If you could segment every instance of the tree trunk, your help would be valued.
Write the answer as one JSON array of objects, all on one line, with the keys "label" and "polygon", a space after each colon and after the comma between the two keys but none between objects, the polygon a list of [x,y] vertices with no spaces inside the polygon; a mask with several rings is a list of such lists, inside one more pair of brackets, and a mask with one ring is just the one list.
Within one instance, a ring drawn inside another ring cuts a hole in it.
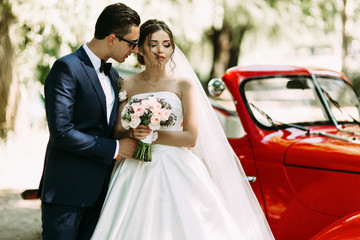
[{"label": "tree trunk", "polygon": [[212,41],[213,47],[213,60],[212,69],[210,75],[210,79],[213,78],[218,78],[222,76],[225,72],[227,69],[228,64],[230,59],[231,37],[231,31],[230,27],[226,24],[224,23],[223,27],[219,30],[217,30],[213,29],[213,34],[210,36]]},{"label": "tree trunk", "polygon": [[228,24],[224,23],[222,28],[219,30],[212,29],[212,33],[210,36],[213,46],[213,60],[212,69],[210,74],[210,78],[221,78],[228,68],[232,67],[237,66],[240,53],[240,47],[247,28],[243,26],[239,26],[235,28],[231,28]]},{"label": "tree trunk", "polygon": [[16,100],[19,94],[17,86],[17,81],[13,80],[13,72],[14,52],[11,41],[9,35],[9,31],[10,27],[14,20],[14,17],[11,10],[11,6],[9,2],[5,0],[1,0],[0,5],[0,138],[6,140],[7,135],[9,130],[14,129],[16,113],[17,111],[17,102]]},{"label": "tree trunk", "polygon": [[348,52],[350,41],[349,31],[348,27],[349,23],[348,10],[348,0],[343,0],[342,19],[342,73],[343,71],[346,75],[350,74],[349,71],[347,64]]},{"label": "tree trunk", "polygon": [[229,62],[227,68],[230,68],[238,65],[238,61],[240,54],[240,46],[246,31],[247,31],[247,27],[241,26],[235,27],[237,28],[232,29],[231,40],[230,57]]}]

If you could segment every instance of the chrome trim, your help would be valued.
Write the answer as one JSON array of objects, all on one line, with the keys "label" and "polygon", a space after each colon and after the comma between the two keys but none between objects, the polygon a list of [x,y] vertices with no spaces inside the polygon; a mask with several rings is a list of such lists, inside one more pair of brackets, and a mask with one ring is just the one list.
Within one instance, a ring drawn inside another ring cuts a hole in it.
[{"label": "chrome trim", "polygon": [[247,176],[247,180],[250,182],[252,182],[252,183],[256,181],[257,178],[254,176]]}]

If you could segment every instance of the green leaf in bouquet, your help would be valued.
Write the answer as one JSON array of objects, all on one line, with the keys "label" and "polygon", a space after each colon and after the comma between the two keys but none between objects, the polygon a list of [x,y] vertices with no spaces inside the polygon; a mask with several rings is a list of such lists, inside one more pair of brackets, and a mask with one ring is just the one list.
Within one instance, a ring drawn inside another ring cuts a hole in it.
[{"label": "green leaf in bouquet", "polygon": [[147,126],[151,123],[150,119],[151,115],[150,117],[148,116],[145,116],[141,117],[141,119],[142,124],[143,124]]},{"label": "green leaf in bouquet", "polygon": [[126,120],[130,120],[131,119],[131,115],[127,112],[122,115],[122,119]]},{"label": "green leaf in bouquet", "polygon": [[175,115],[173,114],[171,114],[169,118],[167,118],[169,119],[165,121],[161,121],[161,125],[165,127],[167,127],[175,125],[175,123],[177,119]]}]

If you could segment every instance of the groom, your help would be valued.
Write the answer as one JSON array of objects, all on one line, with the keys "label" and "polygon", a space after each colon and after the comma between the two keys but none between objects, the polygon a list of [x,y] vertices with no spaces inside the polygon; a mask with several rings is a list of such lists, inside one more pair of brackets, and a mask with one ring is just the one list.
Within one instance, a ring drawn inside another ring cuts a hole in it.
[{"label": "groom", "polygon": [[118,91],[115,81],[119,76],[116,70],[103,62],[111,58],[119,62],[124,62],[127,57],[137,50],[137,43],[139,36],[139,30],[140,18],[137,12],[123,4],[118,3],[107,6],[97,19],[94,37],[91,41],[85,44],[75,52],[59,59],[55,62],[45,81],[45,106],[50,136],[46,152],[43,173],[39,188],[39,192],[42,203],[42,215],[43,239],[67,239],[90,239],[99,217],[114,163],[116,157],[124,158],[132,156],[135,150],[136,144],[135,140],[128,138],[117,140],[111,138],[112,131],[116,118],[119,104],[118,97]]}]

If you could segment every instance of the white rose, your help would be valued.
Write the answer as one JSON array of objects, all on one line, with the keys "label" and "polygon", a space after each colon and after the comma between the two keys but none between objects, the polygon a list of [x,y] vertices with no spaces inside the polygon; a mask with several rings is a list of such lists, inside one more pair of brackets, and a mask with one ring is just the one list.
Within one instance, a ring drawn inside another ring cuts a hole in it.
[{"label": "white rose", "polygon": [[138,116],[132,115],[131,118],[131,122],[130,120],[129,126],[132,128],[136,128],[141,122],[141,120]]},{"label": "white rose", "polygon": [[131,123],[127,120],[121,119],[121,123],[122,127],[126,130],[129,130],[129,123]]},{"label": "white rose", "polygon": [[119,101],[121,102],[127,99],[127,91],[125,90],[120,92],[119,93]]},{"label": "white rose", "polygon": [[150,129],[155,130],[159,130],[160,128],[160,124],[151,124],[150,122],[149,127]]}]

